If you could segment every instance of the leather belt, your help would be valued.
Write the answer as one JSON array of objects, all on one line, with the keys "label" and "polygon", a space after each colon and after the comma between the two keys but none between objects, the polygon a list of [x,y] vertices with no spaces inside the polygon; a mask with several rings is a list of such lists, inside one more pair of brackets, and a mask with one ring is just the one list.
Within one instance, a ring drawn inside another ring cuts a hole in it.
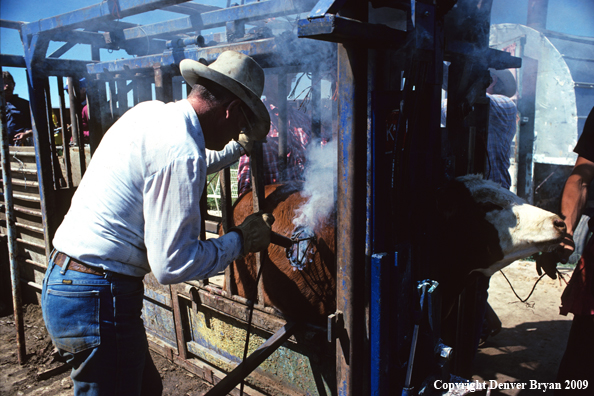
[{"label": "leather belt", "polygon": [[63,267],[65,261],[69,258],[69,262],[67,268],[69,270],[77,271],[78,272],[96,275],[103,276],[104,272],[102,268],[89,266],[79,261],[74,259],[63,253],[57,252],[54,258],[54,263],[60,267]]}]

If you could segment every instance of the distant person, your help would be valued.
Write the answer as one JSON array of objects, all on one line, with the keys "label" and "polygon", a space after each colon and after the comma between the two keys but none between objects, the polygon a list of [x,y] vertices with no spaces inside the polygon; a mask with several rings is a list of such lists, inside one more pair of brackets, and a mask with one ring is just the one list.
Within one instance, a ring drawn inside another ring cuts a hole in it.
[{"label": "distant person", "polygon": [[[262,146],[263,152],[264,185],[276,183],[282,180],[302,180],[306,161],[306,150],[311,138],[311,119],[303,112],[291,106],[287,105],[287,117],[288,121],[287,132],[287,165],[284,178],[281,174],[278,163],[279,131],[280,127],[279,123],[278,102],[269,92],[264,102],[269,112],[271,119],[271,126],[265,142]],[[239,161],[238,174],[238,195],[242,195],[251,188],[251,172],[248,156],[242,156]]]},{"label": "distant person", "polygon": [[13,76],[7,71],[3,71],[3,87],[6,103],[6,117],[7,133],[9,141],[9,145],[14,146],[32,146],[32,126],[30,108],[28,101],[19,97],[18,95],[14,94],[15,82]]},{"label": "distant person", "polygon": [[[89,131],[89,111],[87,103],[86,90],[86,78],[81,78],[79,81],[79,90],[78,97],[81,103],[82,110],[81,111],[81,123],[80,127],[83,134],[83,143],[87,144],[90,142]],[[68,84],[64,85],[64,90],[68,91]],[[72,137],[71,140],[72,143]]]},{"label": "distant person", "polygon": [[[491,82],[486,91],[486,95],[489,100],[489,108],[488,135],[486,144],[487,162],[484,174],[485,178],[500,184],[505,188],[509,190],[511,186],[511,176],[509,172],[512,143],[516,133],[517,109],[515,102],[511,99],[517,91],[516,81],[512,73],[507,69],[501,70],[489,69]],[[447,98],[443,98],[441,108],[441,126],[446,127],[447,105]],[[447,91],[447,81],[444,81],[444,86]]]},{"label": "distant person", "polygon": [[511,98],[515,95],[517,88],[515,78],[509,69],[499,70],[489,69],[491,75],[492,81],[487,90],[487,96],[490,100],[489,115],[489,130],[487,144],[487,153],[488,159],[485,174],[487,179],[499,183],[505,188],[509,190],[511,186],[511,176],[509,172],[512,143],[516,133],[517,107],[515,103]]}]

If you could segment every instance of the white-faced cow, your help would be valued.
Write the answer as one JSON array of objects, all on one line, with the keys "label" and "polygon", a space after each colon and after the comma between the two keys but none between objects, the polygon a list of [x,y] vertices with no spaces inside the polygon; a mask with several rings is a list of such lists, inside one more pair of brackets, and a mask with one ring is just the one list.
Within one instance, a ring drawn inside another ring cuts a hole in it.
[{"label": "white-faced cow", "polygon": [[[461,177],[450,183],[440,192],[434,226],[438,228],[439,239],[432,242],[441,259],[439,263],[444,309],[447,313],[458,294],[462,291],[470,276],[476,276],[479,272],[488,277],[498,270],[518,259],[554,248],[560,241],[565,231],[565,224],[558,216],[528,204],[512,193],[489,181],[483,180],[481,176],[470,175]],[[309,256],[304,260],[305,268],[297,271],[285,253],[285,249],[271,244],[268,250],[268,258],[264,261],[261,280],[264,290],[264,303],[275,307],[288,316],[313,321],[321,320],[335,309],[335,223],[333,219],[327,219],[312,230],[316,238],[316,245],[304,252]],[[296,211],[306,198],[301,195],[302,183],[294,182],[266,186],[263,211],[272,212],[276,220],[272,228],[276,232],[286,236],[294,235],[295,227],[292,221],[296,216]],[[233,264],[232,292],[248,298],[253,298],[255,291],[256,268],[254,255],[249,255]],[[235,202],[233,218],[236,225],[252,212],[252,195],[250,191]]]},{"label": "white-faced cow", "polygon": [[484,179],[479,175],[466,175],[451,182],[439,193],[436,223],[439,237],[434,244],[441,260],[439,264],[444,313],[448,313],[457,297],[468,283],[470,277],[482,275],[489,277],[499,270],[515,261],[542,251],[549,251],[557,247],[566,231],[566,226],[559,216],[528,204],[516,195],[493,182]]}]

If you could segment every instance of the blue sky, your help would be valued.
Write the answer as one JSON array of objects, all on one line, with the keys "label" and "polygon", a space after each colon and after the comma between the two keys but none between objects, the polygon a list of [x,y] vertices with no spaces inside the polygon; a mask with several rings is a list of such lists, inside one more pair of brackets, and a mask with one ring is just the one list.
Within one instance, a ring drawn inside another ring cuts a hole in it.
[{"label": "blue sky", "polygon": [[[554,31],[581,36],[594,37],[594,0],[549,0],[547,28]],[[0,18],[14,21],[33,22],[43,18],[51,17],[99,3],[101,0],[64,0],[58,1],[38,0],[0,0]],[[491,23],[526,23],[526,18],[528,0],[493,0]],[[4,54],[23,55],[23,48],[17,31],[2,28],[0,32],[0,52]],[[179,18],[183,15],[156,11],[125,19],[125,21],[146,24],[168,19]],[[3,67],[15,76],[16,84],[15,93],[24,98],[28,98],[25,73],[23,69]],[[62,58],[71,59],[91,59],[90,47],[78,45],[65,54]],[[125,52],[121,51],[110,53],[102,49],[101,54],[101,60],[110,60],[128,56]],[[200,0],[199,3],[225,7],[227,0]],[[52,43],[48,53],[60,47],[62,43]]]},{"label": "blue sky", "polygon": [[[101,0],[64,0],[58,1],[38,0],[0,0],[0,19],[13,21],[32,22],[45,18],[53,17],[64,13],[101,3]],[[22,43],[17,30],[1,28],[0,33],[0,53],[14,55],[24,55]],[[163,11],[153,11],[136,16],[125,18],[124,21],[135,23],[146,24],[183,17],[185,15]],[[18,68],[3,67],[3,70],[8,71],[12,74],[16,81],[15,93],[24,98],[28,99],[28,93],[25,70]],[[74,59],[91,60],[90,46],[84,45],[77,45],[60,58],[65,59]],[[107,50],[101,50],[101,60],[111,60],[131,57],[124,51],[107,52]],[[228,0],[199,0],[200,4],[211,5],[225,7]],[[49,54],[61,47],[64,43],[51,42],[48,53]]]}]

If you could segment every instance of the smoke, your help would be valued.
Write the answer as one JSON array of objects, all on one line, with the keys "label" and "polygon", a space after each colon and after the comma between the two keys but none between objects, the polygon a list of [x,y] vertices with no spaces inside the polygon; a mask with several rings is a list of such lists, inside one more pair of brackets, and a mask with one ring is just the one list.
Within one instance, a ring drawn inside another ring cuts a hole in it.
[{"label": "smoke", "polygon": [[308,198],[306,202],[296,210],[296,217],[293,221],[294,226],[305,226],[314,229],[318,223],[332,214],[335,208],[337,192],[337,142],[334,140],[323,146],[311,144],[307,156],[307,165],[305,173],[305,182],[302,194]]}]

